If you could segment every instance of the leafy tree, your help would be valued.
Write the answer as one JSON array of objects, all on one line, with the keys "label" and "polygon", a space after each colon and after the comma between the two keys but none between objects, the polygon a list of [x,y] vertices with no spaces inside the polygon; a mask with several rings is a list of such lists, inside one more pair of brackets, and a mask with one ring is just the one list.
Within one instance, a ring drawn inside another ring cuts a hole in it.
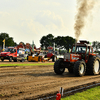
[{"label": "leafy tree", "polygon": [[4,38],[5,40],[5,46],[15,46],[16,44],[11,36],[10,38],[9,35],[6,33],[0,33],[0,44],[2,47]]},{"label": "leafy tree", "polygon": [[69,36],[64,36],[66,37],[62,36],[59,36],[55,38],[56,47],[61,48],[59,49],[63,49],[63,48],[67,50],[68,53],[70,48],[71,50],[72,45],[75,43],[75,39]]},{"label": "leafy tree", "polygon": [[65,49],[66,49],[68,53],[70,48],[71,50],[72,45],[75,43],[75,39],[69,36],[64,36],[66,37],[62,36],[59,36],[55,37],[51,34],[46,35],[48,36],[43,36],[40,41],[42,49],[43,47],[47,48],[49,46],[54,46],[54,42],[55,43],[55,47],[58,48],[59,48],[59,50],[64,48]]},{"label": "leafy tree", "polygon": [[71,49],[73,44],[75,43],[75,39],[71,37],[67,36],[65,38],[64,46],[69,53],[69,49]]},{"label": "leafy tree", "polygon": [[47,49],[48,46],[53,46],[54,44],[54,36],[51,34],[46,35],[48,36],[43,36],[40,40],[41,45],[42,49],[43,47]]},{"label": "leafy tree", "polygon": [[55,46],[58,48],[63,49],[64,47],[63,43],[63,39],[64,37],[59,36],[54,39],[55,43]]},{"label": "leafy tree", "polygon": [[92,42],[92,46],[97,52],[99,48],[100,50],[100,42],[96,41],[94,41]]}]

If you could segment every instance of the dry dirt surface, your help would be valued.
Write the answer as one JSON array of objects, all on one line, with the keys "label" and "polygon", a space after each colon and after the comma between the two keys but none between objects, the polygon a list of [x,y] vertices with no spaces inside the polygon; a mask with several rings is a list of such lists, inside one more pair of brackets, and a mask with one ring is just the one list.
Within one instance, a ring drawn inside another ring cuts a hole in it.
[{"label": "dry dirt surface", "polygon": [[[76,77],[72,74],[69,74],[66,68],[64,75],[57,75],[54,73],[53,66],[49,65],[50,66],[44,65],[45,66],[41,65],[43,66],[20,66],[16,67],[12,66],[8,67],[0,67],[0,100],[26,100],[30,99],[37,100],[43,96],[45,96],[47,94],[52,94],[57,92],[58,90],[59,92],[60,87],[63,87],[65,89],[69,89],[69,88],[84,84],[87,84],[93,82],[99,82],[100,80],[100,75],[92,76],[86,75],[82,77]],[[34,63],[32,62],[23,62],[26,63]],[[11,63],[16,63],[14,62],[10,62]],[[0,64],[3,63],[1,61]],[[6,63],[9,63],[7,62],[3,62]]]}]

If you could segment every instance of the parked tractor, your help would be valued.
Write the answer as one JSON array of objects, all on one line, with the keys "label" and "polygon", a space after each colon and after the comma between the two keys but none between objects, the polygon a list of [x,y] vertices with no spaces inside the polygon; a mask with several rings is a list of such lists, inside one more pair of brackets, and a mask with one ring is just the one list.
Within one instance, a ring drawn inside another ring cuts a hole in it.
[{"label": "parked tractor", "polygon": [[50,46],[46,49],[48,49],[48,51],[46,55],[45,54],[45,59],[46,57],[49,61],[51,58],[54,63],[57,59],[57,56],[55,54],[55,50],[54,52],[53,47]]},{"label": "parked tractor", "polygon": [[100,59],[97,55],[93,53],[93,47],[89,45],[89,42],[87,41],[81,41],[78,43],[74,44],[72,48],[70,53],[68,53],[64,54],[64,58],[61,58],[57,60],[54,64],[54,72],[59,75],[63,74],[65,70],[65,68],[67,68],[69,72],[69,73],[73,73],[77,76],[82,76],[86,74],[96,75],[100,73]]}]

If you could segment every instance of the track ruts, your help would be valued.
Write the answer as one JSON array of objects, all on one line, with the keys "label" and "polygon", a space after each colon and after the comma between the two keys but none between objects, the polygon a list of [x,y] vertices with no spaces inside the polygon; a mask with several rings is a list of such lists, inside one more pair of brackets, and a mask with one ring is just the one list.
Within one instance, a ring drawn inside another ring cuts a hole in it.
[{"label": "track ruts", "polygon": [[5,99],[10,100],[26,100],[30,99],[34,100],[48,96],[55,95],[60,88],[61,87],[63,87],[65,91],[65,92],[69,90],[70,90],[84,86],[87,86],[89,84],[96,83],[100,81],[100,75],[92,76],[86,75],[82,77],[76,77],[72,74],[69,74],[67,70],[66,71],[63,75],[56,75],[53,70],[53,66],[21,66],[17,67],[17,66],[15,67],[1,67],[0,70],[0,99],[5,100]]}]

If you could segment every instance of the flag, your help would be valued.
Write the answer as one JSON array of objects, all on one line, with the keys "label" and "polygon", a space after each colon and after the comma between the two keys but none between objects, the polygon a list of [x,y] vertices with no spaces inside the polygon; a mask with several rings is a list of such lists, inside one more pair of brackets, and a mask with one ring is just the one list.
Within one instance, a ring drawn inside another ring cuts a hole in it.
[{"label": "flag", "polygon": [[5,48],[5,39],[1,42],[3,42],[3,52]]},{"label": "flag", "polygon": [[5,39],[2,41],[5,42]]}]

